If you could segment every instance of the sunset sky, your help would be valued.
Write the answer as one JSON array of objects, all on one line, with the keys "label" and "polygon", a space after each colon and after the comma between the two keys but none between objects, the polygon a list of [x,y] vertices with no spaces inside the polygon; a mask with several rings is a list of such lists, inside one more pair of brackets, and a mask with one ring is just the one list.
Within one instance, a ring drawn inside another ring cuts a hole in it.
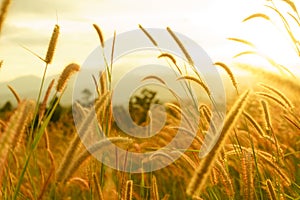
[{"label": "sunset sky", "polygon": [[20,76],[32,74],[40,77],[45,64],[23,48],[24,46],[43,57],[45,55],[54,25],[58,23],[62,29],[53,63],[49,68],[48,75],[58,74],[69,62],[75,62],[82,64],[87,57],[99,44],[98,36],[92,26],[93,22],[100,26],[106,39],[112,37],[115,29],[119,33],[139,28],[137,24],[141,24],[146,28],[162,28],[171,27],[174,31],[179,32],[191,38],[204,48],[214,61],[231,62],[234,55],[242,50],[250,50],[245,46],[225,39],[229,37],[237,37],[246,39],[256,44],[259,49],[276,58],[278,62],[292,66],[297,65],[296,56],[287,40],[287,36],[280,32],[279,27],[260,19],[242,23],[243,19],[254,13],[266,11],[263,0],[196,0],[174,1],[166,0],[162,1],[154,0],[149,1],[133,0],[50,0],[13,0],[4,27],[0,40],[0,59],[4,59],[4,64],[0,72],[0,82],[10,80]]}]

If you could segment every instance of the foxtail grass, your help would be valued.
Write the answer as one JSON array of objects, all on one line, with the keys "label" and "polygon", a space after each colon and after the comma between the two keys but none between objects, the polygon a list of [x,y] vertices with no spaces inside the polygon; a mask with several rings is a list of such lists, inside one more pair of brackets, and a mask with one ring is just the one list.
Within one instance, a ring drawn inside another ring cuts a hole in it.
[{"label": "foxtail grass", "polygon": [[221,67],[226,71],[226,72],[230,78],[233,85],[238,95],[239,91],[238,93],[238,88],[236,80],[234,75],[230,69],[227,65],[221,62],[217,62],[213,64]]},{"label": "foxtail grass", "polygon": [[191,57],[187,50],[183,44],[173,31],[172,32],[171,28],[167,27],[167,30],[168,32],[177,44],[185,56],[188,62],[191,66],[194,66],[194,62]]},{"label": "foxtail grass", "polygon": [[69,166],[64,172],[60,178],[59,181],[63,182],[68,180],[74,173],[83,162],[93,154],[96,152],[100,152],[104,150],[108,145],[111,145],[111,143],[115,143],[128,144],[128,145],[132,143],[132,140],[128,138],[122,137],[111,137],[113,138],[104,139],[92,145],[79,154],[78,156],[73,159],[71,163],[68,163]]},{"label": "foxtail grass", "polygon": [[281,106],[282,108],[287,109],[290,107],[284,102],[272,95],[268,93],[262,92],[257,92],[257,94],[261,96],[269,99],[275,102]]},{"label": "foxtail grass", "polygon": [[259,134],[259,137],[265,137],[265,133],[261,127],[257,122],[250,114],[245,111],[244,110],[243,114],[246,118],[253,126]]},{"label": "foxtail grass", "polygon": [[93,26],[95,29],[97,33],[100,40],[100,44],[103,49],[104,47],[104,37],[100,28],[97,24],[93,24]]},{"label": "foxtail grass", "polygon": [[171,54],[167,53],[163,53],[159,55],[158,58],[163,58],[164,57],[170,59],[171,61],[175,66],[180,74],[182,75],[182,71],[181,70],[177,64],[176,60]]},{"label": "foxtail grass", "polygon": [[14,148],[17,146],[18,142],[23,136],[25,129],[29,123],[33,116],[33,115],[32,111],[35,105],[36,104],[32,101],[22,101],[19,105],[17,109],[12,116],[6,127],[5,131],[1,134],[0,141],[0,183],[2,178],[1,178],[9,151],[10,148]]},{"label": "foxtail grass", "polygon": [[[65,174],[68,169],[70,164],[74,158],[73,156],[77,149],[80,143],[80,138],[76,133],[64,156],[61,162],[57,171],[56,178],[58,182],[62,181],[64,178]],[[79,128],[78,129],[78,135],[79,133],[81,137],[84,137],[95,117],[95,113],[91,110],[82,123],[81,123]],[[100,112],[100,108],[106,99],[110,94],[108,91],[106,94],[97,101],[95,107],[96,115]]]},{"label": "foxtail grass", "polygon": [[72,64],[67,65],[60,76],[56,87],[57,92],[62,92],[65,88],[69,79],[72,75],[80,70],[80,66],[79,65],[75,63],[70,63]]},{"label": "foxtail grass", "polygon": [[208,177],[217,157],[218,157],[223,146],[231,130],[235,124],[237,120],[242,113],[247,103],[247,100],[249,96],[250,91],[248,90],[240,96],[240,97],[235,103],[228,114],[224,123],[224,125],[219,138],[218,140],[207,156],[201,161],[200,165],[196,170],[189,183],[186,192],[189,197],[190,196],[198,195],[204,188]]},{"label": "foxtail grass", "polygon": [[254,199],[254,175],[253,177],[254,172],[253,167],[254,163],[252,154],[248,152],[244,152],[242,153],[241,162],[241,170],[242,186],[241,186],[243,189],[243,198],[246,200],[250,200]]},{"label": "foxtail grass", "polygon": [[273,87],[270,86],[263,83],[260,83],[260,87],[261,86],[269,90],[270,91],[271,91],[278,95],[285,103],[289,108],[293,108],[294,106],[290,100],[284,95],[286,94],[284,94],[278,90]]},{"label": "foxtail grass", "polygon": [[143,29],[143,26],[139,24],[139,27],[148,38],[152,43],[154,46],[158,46],[157,42],[154,40],[154,39],[144,27]]},{"label": "foxtail grass", "polygon": [[224,186],[225,192],[228,197],[233,198],[235,193],[232,181],[228,171],[226,170],[224,162],[220,161],[217,159],[215,163],[216,166],[220,173],[219,174],[220,181],[221,181]]},{"label": "foxtail grass", "polygon": [[48,49],[46,54],[45,61],[47,64],[51,64],[53,59],[57,43],[60,31],[60,29],[59,25],[56,24],[53,30],[52,36],[49,43]]}]

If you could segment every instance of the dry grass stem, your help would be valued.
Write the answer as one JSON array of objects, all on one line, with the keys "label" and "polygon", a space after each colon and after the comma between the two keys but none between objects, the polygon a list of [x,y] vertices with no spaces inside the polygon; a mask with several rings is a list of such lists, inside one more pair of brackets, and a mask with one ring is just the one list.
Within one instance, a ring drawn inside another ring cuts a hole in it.
[{"label": "dry grass stem", "polygon": [[196,82],[198,84],[204,89],[208,96],[212,95],[211,94],[211,93],[208,87],[204,82],[199,79],[192,76],[183,76],[181,77],[180,77],[176,80],[190,80]]},{"label": "dry grass stem", "polygon": [[19,103],[20,105],[21,99],[18,93],[17,92],[12,86],[8,85],[7,86],[11,92],[12,92],[14,96],[17,101],[18,105]]},{"label": "dry grass stem", "polygon": [[104,200],[103,193],[102,195],[102,190],[98,179],[95,173],[92,174],[94,183],[96,189],[97,195],[99,200]]},{"label": "dry grass stem", "polygon": [[50,94],[55,82],[54,78],[50,83],[48,87],[43,100],[40,106],[39,113],[39,121],[41,121],[44,116],[44,114],[46,110],[47,104]]}]

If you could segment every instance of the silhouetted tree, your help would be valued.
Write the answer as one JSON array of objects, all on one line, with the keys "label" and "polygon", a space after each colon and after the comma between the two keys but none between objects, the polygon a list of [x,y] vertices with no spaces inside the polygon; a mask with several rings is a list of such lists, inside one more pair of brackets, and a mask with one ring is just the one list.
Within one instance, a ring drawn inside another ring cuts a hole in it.
[{"label": "silhouetted tree", "polygon": [[157,92],[156,92],[146,88],[142,90],[140,95],[136,95],[132,97],[131,98],[129,104],[129,109],[132,119],[139,125],[145,122],[146,122],[147,118],[148,111],[150,110],[151,104],[158,104],[159,102],[159,100],[155,98],[157,94]]}]

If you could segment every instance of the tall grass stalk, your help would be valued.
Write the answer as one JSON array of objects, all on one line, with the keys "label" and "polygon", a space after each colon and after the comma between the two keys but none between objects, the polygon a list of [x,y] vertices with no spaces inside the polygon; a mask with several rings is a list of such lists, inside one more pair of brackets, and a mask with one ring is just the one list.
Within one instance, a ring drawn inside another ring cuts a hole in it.
[{"label": "tall grass stalk", "polygon": [[222,130],[219,138],[217,142],[206,157],[201,161],[200,165],[196,170],[187,188],[186,193],[190,196],[198,195],[201,190],[204,189],[205,184],[208,177],[217,157],[218,157],[223,145],[227,138],[229,134],[229,133],[237,120],[242,113],[243,110],[247,102],[247,101],[250,91],[248,90],[240,96],[240,97],[235,103],[231,109],[227,116]]}]

